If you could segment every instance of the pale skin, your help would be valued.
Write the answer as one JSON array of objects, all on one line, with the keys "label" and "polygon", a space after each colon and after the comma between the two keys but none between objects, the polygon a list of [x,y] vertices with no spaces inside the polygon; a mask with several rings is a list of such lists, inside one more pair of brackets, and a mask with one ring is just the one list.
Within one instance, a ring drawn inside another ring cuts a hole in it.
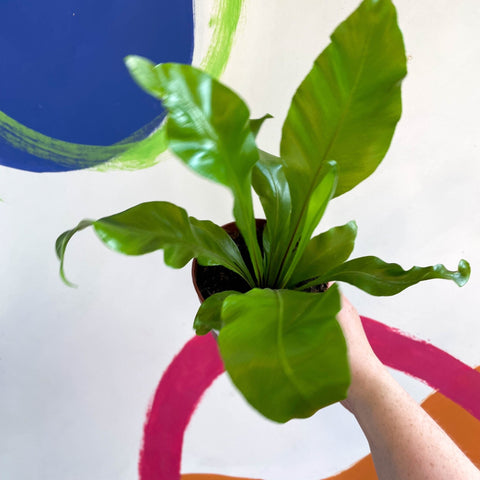
[{"label": "pale skin", "polygon": [[480,472],[430,416],[413,400],[393,378],[374,353],[366,337],[358,313],[344,296],[342,302],[342,309],[337,318],[343,330],[347,343],[352,379],[347,398],[342,403],[356,418],[368,441],[379,480],[480,480]]}]

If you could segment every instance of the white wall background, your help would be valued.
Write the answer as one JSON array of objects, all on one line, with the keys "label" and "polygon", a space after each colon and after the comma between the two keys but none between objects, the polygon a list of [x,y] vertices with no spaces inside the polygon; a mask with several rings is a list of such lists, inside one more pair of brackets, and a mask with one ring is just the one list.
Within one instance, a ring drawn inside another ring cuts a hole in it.
[{"label": "white wall background", "polygon": [[[114,213],[141,202],[155,199],[172,201],[186,208],[189,214],[221,223],[232,221],[229,192],[195,176],[167,155],[157,167],[140,172],[84,172],[36,174],[2,168],[0,172],[0,272],[0,478],[10,480],[135,479],[145,411],[163,370],[193,333],[191,326],[198,303],[190,283],[190,270],[173,270],[163,266],[161,253],[135,258],[124,257],[105,249],[90,231],[80,234],[71,244],[66,261],[67,274],[80,288],[70,290],[60,282],[53,246],[57,235],[84,217],[94,218]],[[409,74],[403,86],[404,112],[390,150],[377,172],[357,189],[332,203],[321,229],[357,219],[359,230],[355,255],[373,254],[406,266],[442,262],[453,269],[461,257],[470,261],[473,272],[469,284],[460,290],[451,282],[434,281],[419,285],[393,298],[374,298],[352,288],[344,289],[360,312],[428,340],[471,365],[480,365],[479,279],[480,259],[480,166],[479,162],[480,4],[477,0],[463,2],[396,0],[409,58]],[[326,408],[312,418],[279,426],[263,419],[246,405],[224,376],[208,391],[186,434],[182,471],[252,476],[266,480],[317,479],[341,471],[367,453],[367,445],[353,419],[338,406]],[[224,81],[241,93],[251,107],[253,116],[271,113],[276,117],[265,125],[259,144],[275,153],[290,97],[335,28],[357,5],[357,0],[266,0],[259,2],[249,0]],[[209,2],[197,1],[197,60],[206,44]],[[430,389],[400,374],[399,379],[419,402]]]}]

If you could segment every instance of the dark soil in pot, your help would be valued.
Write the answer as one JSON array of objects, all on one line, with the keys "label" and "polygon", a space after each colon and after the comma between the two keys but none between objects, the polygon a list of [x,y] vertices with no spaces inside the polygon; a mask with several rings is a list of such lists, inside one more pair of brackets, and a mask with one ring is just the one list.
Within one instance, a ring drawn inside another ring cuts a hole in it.
[{"label": "dark soil in pot", "polygon": [[[192,276],[195,289],[201,302],[210,296],[216,293],[227,290],[232,290],[244,293],[252,289],[243,278],[234,272],[222,266],[200,266],[195,258],[192,265]],[[237,245],[241,254],[245,261],[248,268],[252,271],[252,266],[245,241],[236,226],[235,221],[222,227],[229,235]],[[256,219],[257,237],[261,250],[263,245],[262,238],[263,232],[266,222],[264,219]],[[322,292],[327,289],[327,284],[323,284],[309,288],[307,291],[313,293]]]}]

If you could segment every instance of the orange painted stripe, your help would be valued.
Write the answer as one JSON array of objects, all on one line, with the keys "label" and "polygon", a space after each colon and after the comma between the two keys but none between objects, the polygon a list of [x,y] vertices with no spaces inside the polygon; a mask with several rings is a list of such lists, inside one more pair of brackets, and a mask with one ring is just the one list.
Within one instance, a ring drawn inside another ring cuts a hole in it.
[{"label": "orange painted stripe", "polygon": [[[429,414],[455,442],[477,467],[480,468],[480,422],[468,412],[440,393],[436,392],[428,397],[421,405]],[[323,480],[378,480],[374,467],[371,455],[368,455],[348,469],[337,475],[328,478]],[[477,367],[476,371],[480,371],[480,367]]]},{"label": "orange painted stripe", "polygon": [[211,474],[182,474],[181,479],[182,480],[260,480],[258,479],[244,478],[219,475]]},{"label": "orange painted stripe", "polygon": [[348,469],[336,475],[335,475],[324,480],[378,480],[375,469],[371,454],[366,456]]},{"label": "orange painted stripe", "polygon": [[460,448],[479,469],[480,467],[480,421],[471,415],[449,399],[439,394],[435,394],[428,398],[422,405],[425,409],[450,436]]},{"label": "orange painted stripe", "polygon": [[[478,420],[465,410],[443,395],[437,392],[427,398],[421,405],[453,440],[478,468],[480,468],[480,420]],[[374,467],[371,455],[368,455],[348,469],[336,475],[329,477],[323,480],[378,480]],[[236,477],[208,474],[183,474],[180,480],[256,480]],[[480,367],[477,367],[476,371],[480,371]]]}]

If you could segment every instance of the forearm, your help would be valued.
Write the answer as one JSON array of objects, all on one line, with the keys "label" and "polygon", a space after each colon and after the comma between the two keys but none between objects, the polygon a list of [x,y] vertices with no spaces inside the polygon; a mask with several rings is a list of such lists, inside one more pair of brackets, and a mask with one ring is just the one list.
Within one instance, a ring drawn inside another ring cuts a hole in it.
[{"label": "forearm", "polygon": [[369,369],[368,375],[363,374],[362,379],[356,379],[345,405],[355,416],[366,436],[369,443],[377,474],[380,480],[426,480],[430,479],[441,480],[480,480],[480,472],[436,423],[400,386],[379,362],[373,362]]}]

